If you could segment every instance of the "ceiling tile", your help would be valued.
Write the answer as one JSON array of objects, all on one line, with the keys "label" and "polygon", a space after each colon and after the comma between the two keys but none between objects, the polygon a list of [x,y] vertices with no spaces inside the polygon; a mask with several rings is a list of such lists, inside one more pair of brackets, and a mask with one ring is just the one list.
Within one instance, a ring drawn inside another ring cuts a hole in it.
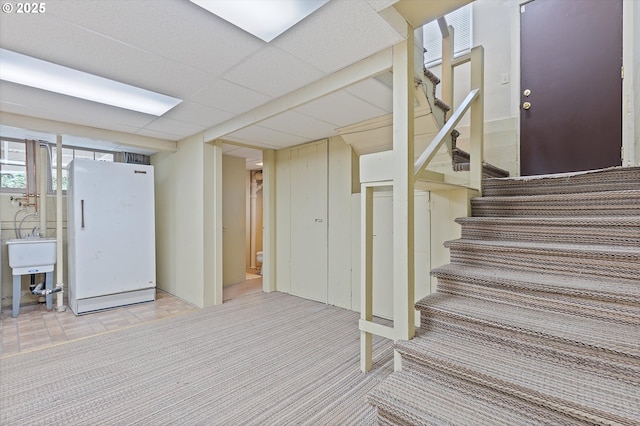
[{"label": "ceiling tile", "polygon": [[207,128],[216,125],[233,117],[233,114],[228,112],[213,108],[208,107],[194,102],[184,101],[166,113],[161,117],[198,125]]},{"label": "ceiling tile", "polygon": [[268,47],[254,55],[246,61],[226,74],[223,78],[237,84],[272,97],[278,97],[323,77],[322,73],[300,60],[274,47]]},{"label": "ceiling tile", "polygon": [[270,129],[258,126],[252,126],[237,131],[226,136],[223,138],[233,141],[250,144],[259,147],[273,148],[275,149],[309,142],[312,140],[280,132]]},{"label": "ceiling tile", "polygon": [[[168,135],[174,135],[177,139],[186,137],[202,131],[206,129],[206,126],[203,126],[162,117],[159,117],[146,126],[142,130],[147,130],[165,133]],[[142,135],[141,131],[137,132]]]},{"label": "ceiling tile", "polygon": [[377,13],[365,1],[334,1],[328,3],[303,21],[304,25],[294,27],[292,31],[287,32],[273,41],[274,45],[321,70],[327,73],[343,68],[397,43],[402,41],[402,37]]},{"label": "ceiling tile", "polygon": [[14,20],[2,19],[0,30],[0,46],[30,56],[157,92],[184,99],[210,83],[212,76],[206,73],[186,66],[172,59],[148,52],[126,43],[119,42],[115,40],[47,15],[47,19],[26,20],[21,24]]},{"label": "ceiling tile", "polygon": [[102,0],[98,1],[69,1],[51,10],[51,14],[85,28],[126,43],[134,39],[136,47],[174,60],[196,69],[215,75],[221,75],[228,69],[264,46],[264,42],[188,1],[138,1]]},{"label": "ceiling tile", "polygon": [[351,86],[346,89],[348,92],[369,103],[381,108],[390,113],[393,111],[393,94],[391,89],[374,79],[369,79]]},{"label": "ceiling tile", "polygon": [[223,79],[219,79],[196,94],[190,97],[189,100],[207,106],[234,113],[242,113],[250,110],[266,102],[272,98],[264,94],[238,85]]},{"label": "ceiling tile", "polygon": [[308,116],[295,111],[289,111],[261,122],[259,126],[285,132],[289,134],[303,137],[312,140],[322,139],[328,136],[337,135],[336,128],[333,124],[322,121]]},{"label": "ceiling tile", "polygon": [[250,159],[262,159],[262,150],[250,148],[224,143],[222,147],[223,154],[233,156],[245,158]]},{"label": "ceiling tile", "polygon": [[323,97],[295,109],[304,114],[326,122],[333,123],[337,128],[356,123],[372,118],[387,114],[385,110],[376,107],[352,95],[345,91],[341,91]]}]

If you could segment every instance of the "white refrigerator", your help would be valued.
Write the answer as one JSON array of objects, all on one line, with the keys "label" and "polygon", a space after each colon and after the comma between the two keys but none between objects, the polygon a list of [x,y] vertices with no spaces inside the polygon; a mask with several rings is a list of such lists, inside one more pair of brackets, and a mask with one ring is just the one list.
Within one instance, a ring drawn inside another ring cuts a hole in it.
[{"label": "white refrigerator", "polygon": [[68,302],[75,315],[131,304],[155,300],[155,246],[154,175],[152,166],[76,159],[69,166],[67,225],[68,243]]}]

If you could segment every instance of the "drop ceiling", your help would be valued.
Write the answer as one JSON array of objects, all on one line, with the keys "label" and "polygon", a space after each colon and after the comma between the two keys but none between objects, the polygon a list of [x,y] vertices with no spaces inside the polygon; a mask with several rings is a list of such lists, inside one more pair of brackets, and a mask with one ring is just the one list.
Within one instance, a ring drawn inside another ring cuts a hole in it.
[{"label": "drop ceiling", "polygon": [[[403,37],[384,11],[398,0],[332,0],[270,43],[266,43],[186,0],[102,0],[98,1],[48,0],[45,13],[25,15],[6,13],[0,14],[0,47],[48,61],[182,99],[182,103],[159,117],[95,103],[2,81],[0,85],[0,112],[107,130],[157,142],[158,150],[167,148],[166,141],[176,141],[204,131],[318,80],[402,41]],[[221,139],[251,147],[279,149],[336,135],[336,128],[391,113],[391,90],[374,79],[370,79],[225,135]],[[242,156],[256,153],[228,147],[227,152],[238,151]],[[153,144],[144,147],[153,152]]]}]

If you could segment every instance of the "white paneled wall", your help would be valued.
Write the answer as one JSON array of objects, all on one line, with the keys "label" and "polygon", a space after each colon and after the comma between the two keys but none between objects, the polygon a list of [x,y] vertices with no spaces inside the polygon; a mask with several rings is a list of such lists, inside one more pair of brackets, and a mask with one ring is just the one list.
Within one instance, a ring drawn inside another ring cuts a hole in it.
[{"label": "white paneled wall", "polygon": [[339,138],[325,140],[276,151],[276,280],[277,290],[310,299],[348,308],[351,306],[351,267],[350,263],[351,215],[350,201],[352,170],[352,150]]},{"label": "white paneled wall", "polygon": [[[374,193],[373,246],[373,307],[374,315],[389,319],[393,319],[393,290],[392,286],[393,270],[393,197],[390,191]],[[431,219],[429,203],[430,193],[423,191],[416,191],[414,206],[415,224],[414,228],[415,248],[415,289],[416,301],[430,294],[431,245],[430,240],[430,229]],[[360,312],[360,295],[361,291],[360,274],[360,256],[361,252],[360,241],[360,194],[352,194],[352,252],[351,256],[352,270],[352,310]]]}]

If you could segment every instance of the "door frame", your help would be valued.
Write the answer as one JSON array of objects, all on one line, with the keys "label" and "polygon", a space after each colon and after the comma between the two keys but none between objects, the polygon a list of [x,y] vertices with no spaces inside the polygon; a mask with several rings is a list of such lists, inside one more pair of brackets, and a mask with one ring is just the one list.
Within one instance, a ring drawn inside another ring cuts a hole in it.
[{"label": "door frame", "polygon": [[[275,149],[262,149],[263,153],[263,257],[263,291],[268,293],[276,290],[275,279],[275,260],[276,256],[275,235],[275,219],[276,215],[275,190]],[[222,237],[223,233],[222,216],[223,193],[222,188],[223,179],[222,172],[222,140],[216,140],[213,144],[215,176],[214,174],[213,199],[213,226],[215,233],[213,252],[213,285],[212,304],[223,304],[223,252]]]},{"label": "door frame", "polygon": [[[622,81],[622,102],[621,106],[622,116],[622,166],[631,166],[635,164],[636,158],[640,153],[635,153],[635,139],[634,107],[633,102],[634,96],[633,89],[633,44],[628,41],[633,40],[635,16],[633,0],[623,0],[623,47],[622,51],[623,59],[624,77]],[[520,113],[521,68],[520,64],[521,54],[520,45],[521,47],[520,7],[535,0],[513,1],[511,25],[511,73],[512,77],[511,98],[511,113],[517,120],[517,157],[518,173],[520,169],[521,118]]]}]

